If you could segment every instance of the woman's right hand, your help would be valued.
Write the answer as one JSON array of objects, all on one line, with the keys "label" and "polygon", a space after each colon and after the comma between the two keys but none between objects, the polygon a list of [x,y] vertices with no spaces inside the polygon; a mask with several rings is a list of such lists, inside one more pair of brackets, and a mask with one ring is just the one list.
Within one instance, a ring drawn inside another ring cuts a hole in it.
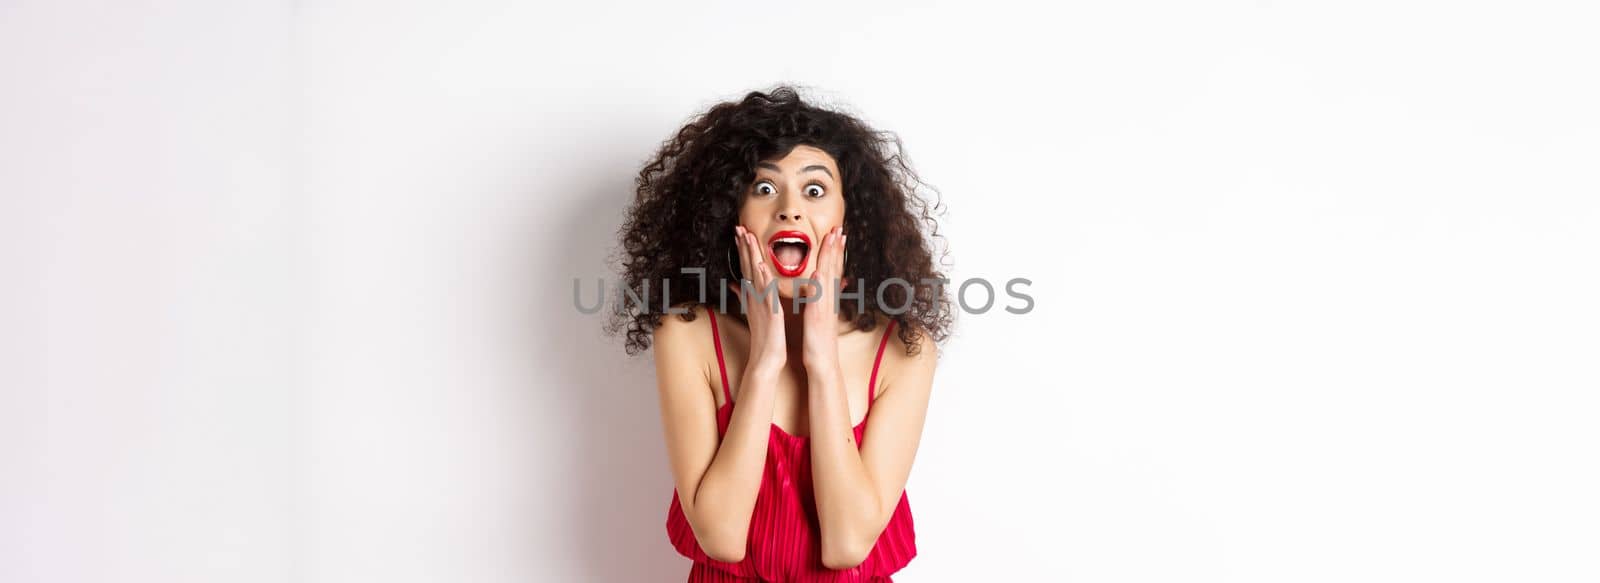
[{"label": "woman's right hand", "polygon": [[750,346],[749,365],[758,372],[775,374],[781,371],[787,360],[787,346],[784,327],[784,320],[775,282],[775,272],[763,259],[762,246],[756,236],[739,225],[735,225],[736,247],[740,256],[741,272],[750,283],[751,289],[744,289],[742,282],[730,283],[740,300],[750,331]]}]

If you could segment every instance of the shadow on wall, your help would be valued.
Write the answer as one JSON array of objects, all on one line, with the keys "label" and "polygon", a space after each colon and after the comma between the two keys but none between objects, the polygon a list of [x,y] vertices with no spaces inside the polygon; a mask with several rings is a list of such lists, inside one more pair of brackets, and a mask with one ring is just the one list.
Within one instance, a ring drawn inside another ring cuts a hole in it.
[{"label": "shadow on wall", "polygon": [[686,577],[691,564],[670,547],[664,525],[674,486],[662,434],[652,361],[649,354],[628,357],[619,338],[603,334],[606,312],[583,314],[573,304],[572,277],[582,278],[584,301],[592,305],[598,278],[605,278],[607,295],[615,292],[615,278],[605,260],[616,244],[616,233],[632,195],[638,161],[621,159],[613,152],[632,152],[637,148],[621,147],[587,157],[580,166],[589,171],[543,184],[584,185],[580,203],[563,209],[560,218],[544,215],[538,222],[543,225],[561,225],[561,232],[529,233],[536,239],[531,288],[547,293],[559,303],[529,307],[526,323],[553,369],[531,371],[542,383],[532,390],[549,392],[529,402],[560,409],[558,414],[542,417],[560,419],[561,427],[529,428],[529,437],[563,436],[558,443],[538,443],[567,464],[547,468],[548,475],[532,477],[552,491],[571,493],[563,500],[530,500],[526,507],[537,509],[531,527],[547,537],[565,537],[570,572],[585,574],[585,581],[622,582],[673,581]]}]

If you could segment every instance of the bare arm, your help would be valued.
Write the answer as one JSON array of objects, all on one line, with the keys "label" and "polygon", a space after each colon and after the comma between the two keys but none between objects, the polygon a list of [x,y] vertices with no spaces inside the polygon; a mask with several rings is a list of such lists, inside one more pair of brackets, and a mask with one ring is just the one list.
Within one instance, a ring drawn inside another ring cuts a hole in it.
[{"label": "bare arm", "polygon": [[[665,440],[681,506],[700,546],[711,558],[732,563],[744,559],[750,522],[763,473],[774,405],[775,372],[751,366],[745,373],[726,435],[718,442],[714,394],[721,391],[719,374],[706,366],[705,349],[711,338],[707,321],[683,322],[669,315],[655,332],[656,365]],[[701,310],[699,318],[715,317]]]},{"label": "bare arm", "polygon": [[811,443],[814,487],[821,530],[822,560],[831,570],[858,566],[868,555],[892,517],[908,479],[924,425],[936,359],[936,347],[926,341],[918,355],[906,358],[903,345],[893,341],[885,355],[885,361],[896,360],[892,383],[880,377],[880,389],[864,433],[872,437],[858,450],[850,420],[843,380],[836,362],[830,370],[808,371],[811,414]]},{"label": "bare arm", "polygon": [[893,336],[884,356],[887,375],[879,377],[878,395],[864,433],[873,437],[858,450],[850,418],[846,391],[838,359],[837,337],[831,330],[838,319],[835,302],[846,237],[839,228],[825,236],[819,254],[819,302],[807,306],[805,317],[806,331],[803,359],[807,373],[813,483],[821,532],[822,562],[830,569],[850,569],[865,560],[893,514],[905,486],[922,433],[938,350],[924,334],[921,349],[916,356],[906,356],[906,347]]},{"label": "bare arm", "polygon": [[[718,441],[714,394],[721,391],[721,372],[713,372],[715,358],[707,355],[710,323],[699,319],[717,317],[703,308],[696,308],[699,316],[695,322],[684,322],[673,316],[665,317],[653,336],[665,438],[681,506],[701,548],[713,559],[736,563],[744,558],[751,519],[764,470],[775,401],[776,382],[786,362],[783,322],[777,308],[777,293],[764,296],[737,289],[751,332],[750,354],[726,434]],[[734,234],[744,270],[757,290],[774,286],[772,269],[761,260],[757,239],[739,226]]]}]

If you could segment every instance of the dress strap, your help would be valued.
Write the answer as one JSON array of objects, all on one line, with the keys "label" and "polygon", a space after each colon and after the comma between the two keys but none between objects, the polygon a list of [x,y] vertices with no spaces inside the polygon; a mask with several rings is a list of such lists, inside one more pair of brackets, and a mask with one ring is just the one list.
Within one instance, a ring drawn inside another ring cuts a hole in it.
[{"label": "dress strap", "polygon": [[895,320],[889,320],[878,348],[868,385],[869,393],[868,414],[870,414],[872,403],[875,402],[877,386],[876,380],[878,375],[879,366],[886,347],[895,324]]},{"label": "dress strap", "polygon": [[728,386],[728,380],[718,326],[717,322],[718,320],[716,313],[708,308],[706,313],[710,320],[714,343],[721,380],[722,388],[725,398],[725,405],[731,402],[731,393]]}]

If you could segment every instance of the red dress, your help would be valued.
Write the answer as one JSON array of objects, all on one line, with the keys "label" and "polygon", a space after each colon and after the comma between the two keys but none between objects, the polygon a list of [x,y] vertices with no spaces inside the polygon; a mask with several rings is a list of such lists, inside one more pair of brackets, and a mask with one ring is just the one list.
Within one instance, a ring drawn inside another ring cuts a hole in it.
[{"label": "red dress", "polygon": [[[762,480],[752,515],[745,558],[737,564],[710,559],[701,549],[684,514],[677,491],[673,493],[666,524],[669,539],[677,551],[694,561],[688,582],[757,581],[792,582],[892,582],[890,575],[904,567],[916,554],[913,520],[904,490],[885,529],[863,562],[854,568],[839,570],[828,569],[820,562],[820,532],[812,481],[808,436],[792,436],[773,423]],[[717,412],[719,436],[725,435],[731,418],[732,403],[715,314],[709,313],[725,400]],[[859,449],[864,440],[864,431],[875,395],[878,368],[893,325],[892,320],[884,331],[870,377],[867,417],[853,429]]]}]

